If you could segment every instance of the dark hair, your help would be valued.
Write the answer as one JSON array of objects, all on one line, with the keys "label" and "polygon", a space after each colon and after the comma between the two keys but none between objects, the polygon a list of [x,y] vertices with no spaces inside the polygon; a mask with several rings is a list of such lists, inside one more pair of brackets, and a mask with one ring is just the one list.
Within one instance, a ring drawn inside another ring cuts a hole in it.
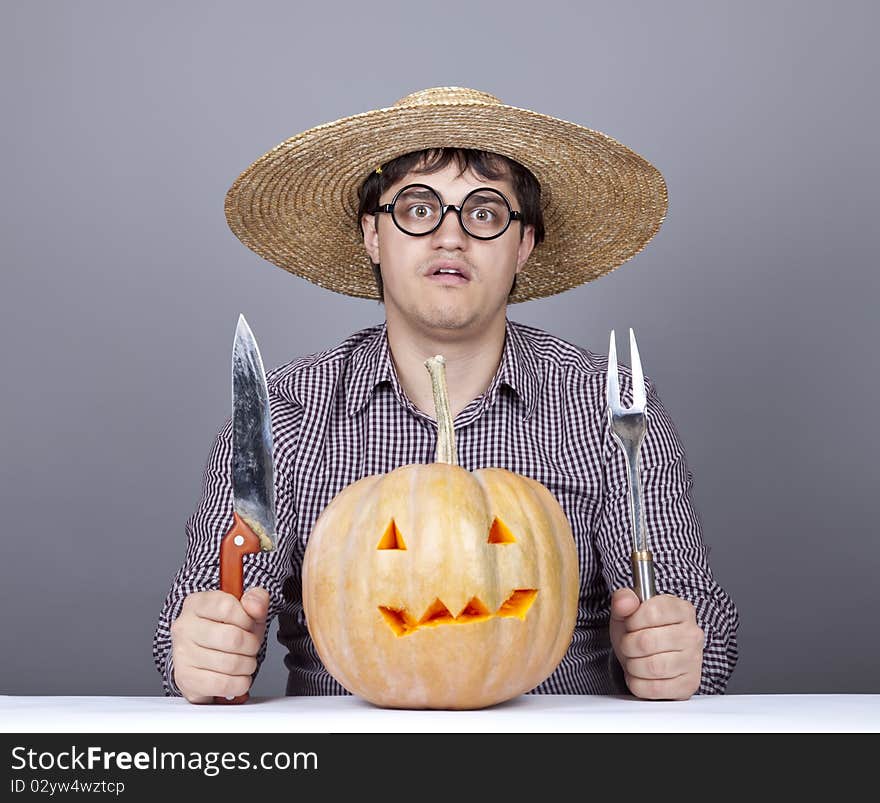
[{"label": "dark hair", "polygon": [[[381,172],[372,171],[358,191],[359,203],[357,220],[360,231],[363,237],[362,215],[372,213],[378,206],[379,198],[385,190],[410,172],[429,174],[442,170],[454,160],[462,173],[469,170],[486,179],[495,180],[510,178],[523,215],[519,236],[523,236],[524,226],[531,224],[534,228],[534,243],[536,247],[544,238],[544,225],[540,194],[540,184],[532,173],[521,164],[505,156],[491,152],[464,148],[433,148],[409,153],[396,158],[381,166]],[[384,297],[380,266],[371,261],[381,304]],[[512,294],[516,286],[516,276],[509,292]]]}]

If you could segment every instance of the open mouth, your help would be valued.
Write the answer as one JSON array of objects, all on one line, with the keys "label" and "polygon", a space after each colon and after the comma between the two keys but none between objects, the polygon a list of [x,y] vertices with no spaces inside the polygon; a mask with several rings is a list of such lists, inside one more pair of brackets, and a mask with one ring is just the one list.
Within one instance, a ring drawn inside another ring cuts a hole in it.
[{"label": "open mouth", "polygon": [[397,636],[407,635],[420,628],[441,625],[474,623],[497,617],[514,617],[524,620],[527,612],[537,596],[537,589],[515,589],[496,612],[491,612],[480,599],[474,596],[459,614],[453,615],[439,598],[425,611],[421,618],[416,619],[405,609],[379,606],[379,610],[387,623]]},{"label": "open mouth", "polygon": [[459,284],[465,284],[470,280],[461,272],[452,268],[438,268],[426,277],[437,283],[454,285]]}]

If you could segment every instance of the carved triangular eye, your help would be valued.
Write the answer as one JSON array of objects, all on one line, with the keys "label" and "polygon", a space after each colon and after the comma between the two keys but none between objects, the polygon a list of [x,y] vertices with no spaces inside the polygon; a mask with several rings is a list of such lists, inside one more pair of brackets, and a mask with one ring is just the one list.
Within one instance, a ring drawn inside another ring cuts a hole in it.
[{"label": "carved triangular eye", "polygon": [[488,543],[515,543],[516,539],[510,530],[501,520],[496,517],[493,522],[489,532]]},{"label": "carved triangular eye", "polygon": [[403,539],[393,519],[392,519],[377,546],[379,550],[389,549],[394,550],[406,550],[407,548]]}]

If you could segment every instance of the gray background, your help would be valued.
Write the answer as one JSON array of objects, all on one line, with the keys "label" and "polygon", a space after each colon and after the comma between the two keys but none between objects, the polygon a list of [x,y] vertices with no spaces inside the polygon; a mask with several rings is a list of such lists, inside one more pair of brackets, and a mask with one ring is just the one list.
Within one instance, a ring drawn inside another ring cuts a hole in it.
[{"label": "gray background", "polygon": [[[627,328],[635,328],[644,365],[683,436],[715,573],[739,605],[741,656],[730,693],[880,692],[876,573],[880,563],[875,513],[878,491],[878,219],[876,7],[867,2],[567,2],[425,3],[7,2],[0,23],[2,205],[0,495],[4,518],[0,567],[0,694],[161,694],[151,654],[152,632],[169,583],[185,552],[184,522],[198,503],[205,461],[215,432],[229,413],[230,348],[238,313],[247,315],[268,367],[334,345],[349,333],[384,319],[382,306],[322,290],[259,259],[230,234],[223,215],[224,192],[244,167],[283,139],[314,125],[391,103],[418,88],[457,84],[486,90],[505,101],[601,130],[637,150],[665,173],[671,198],[668,219],[647,250],[602,279],[552,298],[511,306],[508,315],[603,354],[613,327],[628,365]],[[285,675],[273,621],[269,654],[253,689],[257,695],[283,695]]]}]

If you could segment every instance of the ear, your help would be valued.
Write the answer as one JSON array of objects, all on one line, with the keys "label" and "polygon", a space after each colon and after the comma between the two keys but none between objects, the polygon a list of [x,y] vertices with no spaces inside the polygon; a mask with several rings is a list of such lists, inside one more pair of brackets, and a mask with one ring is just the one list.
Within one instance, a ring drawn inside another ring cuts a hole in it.
[{"label": "ear", "polygon": [[377,216],[369,214],[362,214],[361,221],[363,232],[364,245],[368,255],[374,264],[380,264],[379,251],[379,244],[377,226]]},{"label": "ear", "polygon": [[534,226],[530,224],[524,227],[523,235],[518,246],[517,259],[517,268],[516,273],[519,273],[528,259],[534,247]]}]

